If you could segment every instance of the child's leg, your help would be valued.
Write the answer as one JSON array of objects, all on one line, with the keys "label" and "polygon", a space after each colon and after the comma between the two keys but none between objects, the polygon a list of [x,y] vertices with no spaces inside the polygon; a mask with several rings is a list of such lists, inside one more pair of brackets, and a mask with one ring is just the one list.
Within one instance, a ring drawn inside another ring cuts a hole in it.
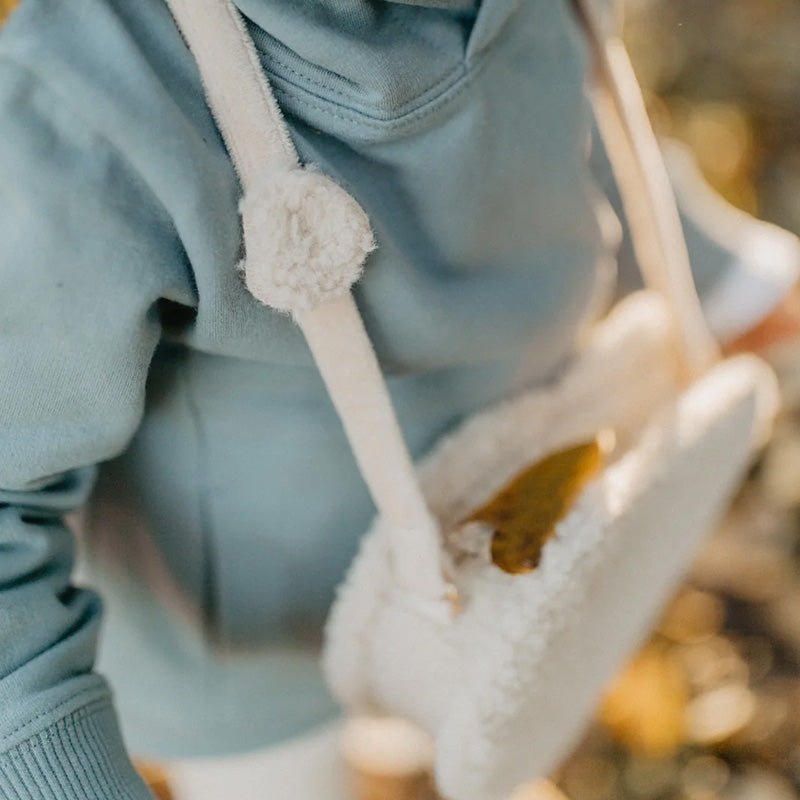
[{"label": "child's leg", "polygon": [[346,781],[339,751],[340,724],[332,724],[283,745],[248,754],[222,758],[172,761],[167,767],[174,800],[219,800],[226,797],[241,800],[303,800],[308,797],[317,800],[351,800],[346,791]]}]

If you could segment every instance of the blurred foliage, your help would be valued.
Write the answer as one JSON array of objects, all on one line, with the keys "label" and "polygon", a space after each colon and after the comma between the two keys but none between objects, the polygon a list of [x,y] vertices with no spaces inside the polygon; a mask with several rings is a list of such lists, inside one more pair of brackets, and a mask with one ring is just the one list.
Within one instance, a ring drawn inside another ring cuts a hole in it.
[{"label": "blurred foliage", "polygon": [[667,609],[648,642],[613,682],[585,739],[552,778],[566,800],[796,800],[800,799],[800,508],[800,346],[785,346],[772,356],[781,376],[788,407],[778,423],[776,436],[753,471],[718,533],[703,547],[691,573]]},{"label": "blurred foliage", "polygon": [[[780,376],[786,407],[774,437],[716,536],[705,545],[692,571],[646,645],[614,681],[586,738],[553,778],[560,800],[792,800],[800,799],[800,345],[786,344],[771,354]],[[711,185],[742,208],[800,233],[800,0],[628,0],[625,34],[659,133],[688,142]]]},{"label": "blurred foliage", "polygon": [[693,148],[710,183],[736,205],[800,233],[800,2],[796,0],[628,0],[626,7],[626,38],[640,78],[650,96],[652,114],[661,132],[685,141]]}]

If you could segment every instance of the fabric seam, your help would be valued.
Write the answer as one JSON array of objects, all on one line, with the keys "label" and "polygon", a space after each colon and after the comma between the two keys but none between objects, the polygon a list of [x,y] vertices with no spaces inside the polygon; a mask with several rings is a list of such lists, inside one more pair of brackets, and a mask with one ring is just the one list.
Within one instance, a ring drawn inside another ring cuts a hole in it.
[{"label": "fabric seam", "polygon": [[[291,66],[286,60],[261,47],[257,49],[261,56],[267,59],[270,64],[274,63],[283,68],[291,75],[295,76],[300,80],[291,84],[302,91],[311,92],[301,82],[309,84],[327,93],[338,96],[351,105],[344,106],[371,118],[392,120],[395,116],[401,116],[419,106],[422,99],[438,90],[442,85],[456,81],[467,72],[466,65],[462,60],[458,62],[441,75],[429,86],[399,108],[390,116],[381,117],[355,108],[355,106],[365,107],[356,95],[345,92],[340,88],[330,87],[310,74]],[[261,67],[272,79],[276,77],[291,83],[291,79],[276,70],[268,68],[262,61]],[[336,101],[328,100],[328,102],[335,103]],[[318,95],[324,98],[324,94]]]},{"label": "fabric seam", "polygon": [[[317,93],[262,63],[262,67],[272,84],[274,90],[291,101],[295,101],[329,116],[346,122],[362,124],[377,130],[402,130],[432,114],[456,99],[469,88],[491,62],[499,47],[500,40],[508,35],[509,25],[504,25],[490,47],[486,48],[470,63],[463,59],[429,88],[401,107],[398,112],[382,116],[343,104],[322,94]],[[308,83],[343,97],[348,97],[340,90],[330,90],[317,80],[294,68],[288,67],[284,61],[265,51],[256,42],[256,48],[262,56],[284,67],[290,72]]]},{"label": "fabric seam", "polygon": [[198,509],[200,531],[203,541],[203,558],[202,573],[205,600],[201,609],[201,618],[205,629],[214,643],[220,644],[221,621],[219,617],[218,576],[215,567],[215,534],[210,503],[210,493],[207,480],[210,473],[207,438],[201,412],[196,399],[190,374],[192,355],[191,351],[186,351],[186,357],[182,362],[180,369],[180,378],[183,386],[196,441],[199,478],[196,482],[197,488],[196,500]]},{"label": "fabric seam", "polygon": [[[348,102],[358,104],[358,97],[339,88],[329,87],[311,74],[289,65],[286,60],[273,55],[273,51],[264,44],[264,39],[268,38],[277,43],[277,47],[295,55],[298,60],[308,62],[284,43],[274,37],[267,31],[260,28],[248,18],[244,18],[256,29],[257,35],[253,37],[255,46],[260,55],[284,67],[303,81],[342,98]],[[405,103],[403,108],[417,104],[419,100],[434,91],[456,72],[463,71],[467,64],[466,57],[450,59],[450,64],[443,73],[436,77],[430,85],[417,93],[415,97]],[[425,32],[424,26],[421,30],[414,27],[409,21],[399,17],[392,23],[391,27],[403,33],[417,33],[437,55],[445,56],[449,55]],[[334,75],[342,82],[355,85],[353,82],[319,65],[312,65],[315,69]],[[272,73],[262,64],[271,77]]]},{"label": "fabric seam", "polygon": [[[399,117],[383,119],[368,116],[357,110],[347,108],[298,86],[287,80],[276,75],[271,76],[274,91],[289,100],[313,109],[329,117],[349,123],[356,123],[376,131],[380,130],[402,132],[435,113],[455,100],[469,89],[488,63],[488,59],[479,64],[472,70],[460,76],[444,91],[438,94],[421,106]],[[355,138],[362,138],[355,132]],[[280,84],[286,84],[289,88],[285,88]]]}]

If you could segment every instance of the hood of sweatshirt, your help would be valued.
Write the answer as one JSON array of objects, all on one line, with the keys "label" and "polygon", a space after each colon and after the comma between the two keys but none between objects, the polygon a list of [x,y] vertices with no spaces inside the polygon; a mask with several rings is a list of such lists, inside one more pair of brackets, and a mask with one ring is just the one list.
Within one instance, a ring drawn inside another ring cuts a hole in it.
[{"label": "hood of sweatshirt", "polygon": [[459,75],[465,74],[486,50],[519,6],[521,0],[343,0],[334,3],[329,0],[234,0],[250,25],[250,32],[270,74],[329,100],[333,97],[357,112],[384,119],[404,114],[420,102],[427,102]]}]

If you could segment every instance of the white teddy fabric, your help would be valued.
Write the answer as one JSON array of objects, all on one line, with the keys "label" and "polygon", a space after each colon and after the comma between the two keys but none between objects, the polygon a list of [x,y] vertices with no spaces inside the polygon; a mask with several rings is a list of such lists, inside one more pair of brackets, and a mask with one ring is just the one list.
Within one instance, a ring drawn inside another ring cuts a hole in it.
[{"label": "white teddy fabric", "polygon": [[243,267],[247,287],[255,297],[268,306],[285,311],[306,311],[347,294],[352,284],[360,277],[366,257],[375,247],[369,219],[355,200],[327,176],[307,168],[266,172],[258,182],[247,189],[240,205],[247,251]]},{"label": "white teddy fabric", "polygon": [[439,445],[418,470],[428,500],[445,532],[521,468],[551,451],[613,427],[621,440],[621,454],[585,491],[545,548],[540,567],[525,575],[509,575],[477,557],[463,561],[455,577],[465,608],[450,623],[421,615],[394,580],[385,527],[379,518],[366,538],[329,620],[325,660],[326,675],[340,700],[350,709],[380,711],[412,719],[434,736],[437,746],[437,778],[441,791],[451,800],[498,800],[520,783],[549,771],[578,734],[606,682],[643,635],[704,534],[726,502],[748,462],[754,442],[766,432],[777,403],[772,372],[758,359],[743,356],[720,364],[683,393],[678,393],[667,311],[659,298],[645,292],[622,303],[596,332],[583,355],[558,383],[477,415]]}]

